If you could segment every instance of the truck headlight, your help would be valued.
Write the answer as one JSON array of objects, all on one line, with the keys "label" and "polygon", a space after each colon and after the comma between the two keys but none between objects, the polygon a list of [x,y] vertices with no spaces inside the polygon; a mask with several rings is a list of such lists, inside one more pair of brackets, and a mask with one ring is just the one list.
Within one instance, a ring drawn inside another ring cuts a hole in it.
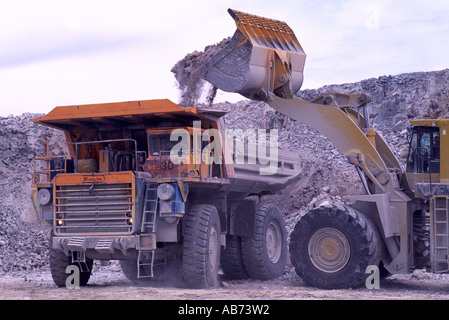
[{"label": "truck headlight", "polygon": [[174,193],[174,188],[169,184],[164,183],[164,184],[159,185],[157,189],[157,194],[160,199],[164,201],[170,200]]},{"label": "truck headlight", "polygon": [[38,190],[37,198],[38,202],[42,205],[47,205],[51,200],[51,193],[49,189],[43,188]]}]

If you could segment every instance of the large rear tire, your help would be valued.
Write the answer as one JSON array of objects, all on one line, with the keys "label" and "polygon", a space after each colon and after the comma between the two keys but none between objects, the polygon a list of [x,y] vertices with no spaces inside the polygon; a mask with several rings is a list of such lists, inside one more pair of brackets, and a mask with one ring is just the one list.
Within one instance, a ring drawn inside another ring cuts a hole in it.
[{"label": "large rear tire", "polygon": [[282,275],[286,264],[288,251],[287,244],[287,233],[284,218],[277,206],[269,204],[259,206],[255,215],[255,221],[254,234],[250,237],[242,237],[241,245],[242,247],[242,255],[245,268],[251,278],[255,279],[264,280],[274,279]]},{"label": "large rear tire", "polygon": [[378,266],[380,262],[381,244],[377,229],[371,221],[363,214],[351,208],[343,206],[318,207],[307,214],[299,220],[290,237],[290,252],[291,260],[296,272],[306,283],[319,288],[328,289],[340,289],[354,287],[363,282],[367,278],[366,269],[369,265]]},{"label": "large rear tire", "polygon": [[237,279],[237,280],[250,278],[244,265],[242,254],[241,243],[241,236],[226,235],[226,247],[221,253],[221,267],[225,276],[231,279]]},{"label": "large rear tire", "polygon": [[201,204],[192,207],[186,217],[183,244],[183,249],[182,274],[184,282],[189,288],[214,288],[219,286],[219,279],[218,272],[220,263],[221,235],[220,221],[218,213],[215,207],[211,205]]}]

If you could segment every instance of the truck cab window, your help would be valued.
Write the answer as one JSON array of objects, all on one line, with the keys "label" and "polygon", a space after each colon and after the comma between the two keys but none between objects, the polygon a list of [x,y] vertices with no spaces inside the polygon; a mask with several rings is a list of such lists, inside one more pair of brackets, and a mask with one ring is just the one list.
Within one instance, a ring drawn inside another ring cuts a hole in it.
[{"label": "truck cab window", "polygon": [[177,142],[175,141],[170,141],[170,134],[150,134],[148,138],[149,142],[149,154],[155,156],[153,155],[158,155],[162,154],[165,155],[169,155],[170,151]]}]

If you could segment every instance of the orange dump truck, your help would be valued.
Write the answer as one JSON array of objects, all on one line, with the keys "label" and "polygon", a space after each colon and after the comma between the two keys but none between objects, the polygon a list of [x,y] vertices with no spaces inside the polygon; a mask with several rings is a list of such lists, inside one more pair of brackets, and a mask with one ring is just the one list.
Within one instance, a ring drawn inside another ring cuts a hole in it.
[{"label": "orange dump truck", "polygon": [[[168,100],[149,100],[129,102],[57,107],[45,116],[34,119],[36,123],[62,130],[65,134],[70,154],[68,158],[51,156],[51,149],[47,149],[47,155],[35,159],[31,194],[39,219],[52,225],[50,248],[50,266],[55,285],[66,286],[67,267],[74,265],[80,269],[80,285],[86,285],[92,272],[93,260],[119,260],[123,271],[128,278],[134,280],[163,274],[168,266],[174,267],[189,287],[217,287],[219,265],[229,277],[267,279],[279,276],[284,268],[287,256],[287,239],[283,215],[275,205],[260,205],[254,195],[263,195],[277,192],[300,173],[294,156],[277,149],[275,132],[270,132],[269,142],[266,133],[247,130],[226,131],[222,117],[226,112],[192,107],[182,107]],[[258,139],[258,145],[248,138],[241,139],[235,134],[243,132]]]}]

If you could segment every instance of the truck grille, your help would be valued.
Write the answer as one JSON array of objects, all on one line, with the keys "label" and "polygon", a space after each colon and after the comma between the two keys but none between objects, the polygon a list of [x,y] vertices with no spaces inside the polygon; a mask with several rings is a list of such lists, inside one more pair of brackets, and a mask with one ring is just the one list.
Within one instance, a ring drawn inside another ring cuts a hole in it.
[{"label": "truck grille", "polygon": [[128,183],[123,183],[119,184],[77,185],[57,185],[55,192],[55,223],[56,233],[70,233],[75,234],[84,233],[128,233],[132,232],[132,206],[133,202],[132,189],[132,184]]}]

